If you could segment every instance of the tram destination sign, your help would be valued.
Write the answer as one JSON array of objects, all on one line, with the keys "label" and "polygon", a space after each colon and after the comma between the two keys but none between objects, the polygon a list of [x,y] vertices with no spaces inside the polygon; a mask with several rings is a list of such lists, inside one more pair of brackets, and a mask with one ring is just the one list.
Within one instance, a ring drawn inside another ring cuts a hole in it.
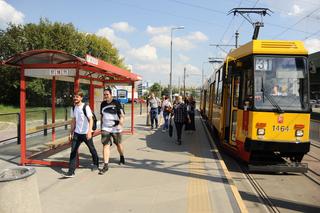
[{"label": "tram destination sign", "polygon": [[53,68],[51,69],[25,69],[25,76],[34,77],[41,77],[58,76],[75,76],[76,72],[76,69],[70,69],[58,68]]}]

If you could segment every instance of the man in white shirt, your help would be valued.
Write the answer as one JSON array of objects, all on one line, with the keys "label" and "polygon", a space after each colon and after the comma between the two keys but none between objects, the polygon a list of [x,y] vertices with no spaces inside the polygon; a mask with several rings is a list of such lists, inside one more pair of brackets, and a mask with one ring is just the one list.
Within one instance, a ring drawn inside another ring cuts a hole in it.
[{"label": "man in white shirt", "polygon": [[[72,118],[70,135],[71,145],[71,150],[69,162],[69,169],[68,173],[63,176],[68,177],[75,177],[76,161],[76,157],[78,149],[83,141],[87,145],[92,156],[94,166],[92,170],[97,170],[99,165],[99,160],[98,155],[93,143],[92,134],[92,130],[93,122],[92,113],[90,108],[87,104],[85,109],[83,107],[86,105],[82,102],[83,96],[83,92],[79,92],[74,95],[74,106],[71,111],[71,118]],[[85,116],[84,109],[86,113]]]}]

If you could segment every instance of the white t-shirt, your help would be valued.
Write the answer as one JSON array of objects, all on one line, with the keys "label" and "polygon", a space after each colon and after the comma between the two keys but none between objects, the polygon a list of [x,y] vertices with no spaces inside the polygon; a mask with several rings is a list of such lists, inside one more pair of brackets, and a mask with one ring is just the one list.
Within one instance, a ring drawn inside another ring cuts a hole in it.
[{"label": "white t-shirt", "polygon": [[164,111],[165,107],[172,107],[172,106],[169,100],[167,99],[168,100],[164,100],[162,103],[161,110]]},{"label": "white t-shirt", "polygon": [[75,128],[74,132],[80,134],[87,134],[89,127],[89,123],[87,117],[90,119],[92,117],[92,113],[90,108],[87,104],[86,109],[87,118],[85,115],[83,111],[84,103],[83,103],[78,106],[77,104],[74,108],[74,113],[71,107],[71,118],[75,118],[76,127]]}]

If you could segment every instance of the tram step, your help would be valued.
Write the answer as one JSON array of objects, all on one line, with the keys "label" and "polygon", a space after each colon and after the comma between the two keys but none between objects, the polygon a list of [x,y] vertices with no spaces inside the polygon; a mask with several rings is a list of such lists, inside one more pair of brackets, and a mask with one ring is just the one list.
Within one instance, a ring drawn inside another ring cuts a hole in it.
[{"label": "tram step", "polygon": [[262,164],[258,165],[250,164],[248,166],[250,172],[283,172],[302,173],[306,173],[308,170],[308,164],[306,163],[283,163],[279,164],[274,164],[270,165]]}]

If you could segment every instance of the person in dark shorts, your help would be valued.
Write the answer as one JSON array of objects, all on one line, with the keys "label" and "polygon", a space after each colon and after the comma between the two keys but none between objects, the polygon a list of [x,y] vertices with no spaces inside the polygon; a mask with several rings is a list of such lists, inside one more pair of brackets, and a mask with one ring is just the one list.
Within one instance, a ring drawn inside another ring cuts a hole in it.
[{"label": "person in dark shorts", "polygon": [[124,152],[124,148],[121,142],[122,137],[121,134],[123,127],[124,118],[124,114],[123,109],[120,103],[112,98],[112,93],[111,89],[105,89],[103,93],[104,97],[104,101],[102,102],[100,107],[101,119],[101,141],[103,145],[103,155],[104,163],[103,168],[99,170],[99,174],[103,174],[108,170],[108,166],[110,154],[110,146],[112,145],[112,141],[117,147],[117,149],[120,155],[120,159],[119,164],[125,164]]}]

